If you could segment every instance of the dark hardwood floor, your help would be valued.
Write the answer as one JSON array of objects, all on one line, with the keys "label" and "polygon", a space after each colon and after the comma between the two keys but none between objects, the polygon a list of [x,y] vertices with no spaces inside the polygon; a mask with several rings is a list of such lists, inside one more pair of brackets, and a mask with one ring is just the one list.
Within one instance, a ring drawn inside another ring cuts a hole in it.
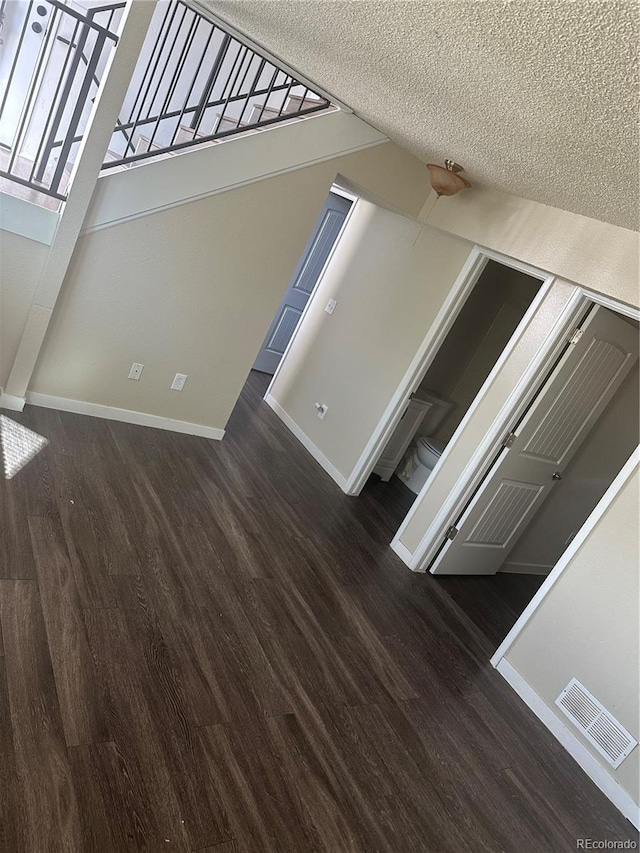
[{"label": "dark hardwood floor", "polygon": [[369,483],[360,499],[345,497],[261,401],[265,377],[252,374],[221,442],[29,407],[16,419],[50,438],[50,445],[13,480],[0,482],[0,849],[5,853],[206,851],[212,853],[479,851],[571,851],[578,837],[623,840],[638,836],[488,664],[489,657],[534,590],[526,579],[436,578],[409,573],[387,546],[411,498],[396,484]]}]

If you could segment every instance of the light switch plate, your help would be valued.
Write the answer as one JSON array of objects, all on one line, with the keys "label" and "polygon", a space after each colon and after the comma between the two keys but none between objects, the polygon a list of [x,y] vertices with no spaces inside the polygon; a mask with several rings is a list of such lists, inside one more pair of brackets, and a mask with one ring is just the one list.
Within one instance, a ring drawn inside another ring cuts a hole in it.
[{"label": "light switch plate", "polygon": [[331,298],[328,302],[324,310],[327,314],[331,315],[333,314],[337,304],[337,302],[335,299]]}]

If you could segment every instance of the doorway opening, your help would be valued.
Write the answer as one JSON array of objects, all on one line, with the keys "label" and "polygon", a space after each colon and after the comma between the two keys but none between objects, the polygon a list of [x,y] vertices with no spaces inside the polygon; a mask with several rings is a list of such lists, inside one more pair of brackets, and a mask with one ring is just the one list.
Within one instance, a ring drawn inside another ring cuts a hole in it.
[{"label": "doorway opening", "polygon": [[508,347],[543,284],[544,274],[538,277],[493,259],[486,259],[483,268],[434,356],[414,383],[415,388],[397,425],[382,450],[364,487],[367,492],[374,491],[381,505],[396,504],[402,517],[408,513],[417,496],[421,492],[443,453],[502,355]]},{"label": "doorway opening", "polygon": [[505,441],[464,506],[460,508],[430,561],[429,570],[434,574],[494,574],[500,570],[547,575],[638,444],[638,322],[595,302],[587,302],[587,313],[567,341],[549,372],[538,380],[524,409],[517,415]]},{"label": "doorway opening", "polygon": [[[436,551],[429,568],[437,581],[474,621],[489,625],[493,616],[493,603],[508,598],[511,612],[494,627],[493,640],[501,644],[491,660],[497,666],[518,633],[612,499],[640,449],[639,396],[639,326],[637,318],[616,312],[613,308],[583,298],[580,311],[582,320],[544,377],[540,378],[515,422],[508,439]],[[478,575],[483,575],[485,595],[477,596]],[[504,606],[495,609],[504,618]]]},{"label": "doorway opening", "polygon": [[[639,409],[639,364],[636,356],[635,364],[623,380],[567,465],[553,489],[527,524],[498,570],[502,572],[523,572],[547,576],[613,482],[640,442]],[[619,321],[628,323],[638,335],[638,322],[621,316]]]},{"label": "doorway opening", "polygon": [[304,311],[312,296],[322,273],[346,224],[348,215],[356,198],[334,185],[331,190],[316,221],[259,351],[252,369],[272,376],[276,371],[302,319]]}]

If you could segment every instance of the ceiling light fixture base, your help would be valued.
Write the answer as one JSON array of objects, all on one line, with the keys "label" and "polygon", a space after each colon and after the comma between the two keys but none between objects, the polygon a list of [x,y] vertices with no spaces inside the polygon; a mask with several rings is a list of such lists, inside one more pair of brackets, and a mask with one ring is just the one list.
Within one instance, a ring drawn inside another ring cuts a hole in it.
[{"label": "ceiling light fixture base", "polygon": [[463,189],[472,187],[470,182],[459,173],[463,171],[463,167],[448,157],[445,161],[445,167],[434,164],[427,164],[427,168],[429,172],[431,185],[433,189],[437,194],[438,198],[443,195],[451,196]]}]

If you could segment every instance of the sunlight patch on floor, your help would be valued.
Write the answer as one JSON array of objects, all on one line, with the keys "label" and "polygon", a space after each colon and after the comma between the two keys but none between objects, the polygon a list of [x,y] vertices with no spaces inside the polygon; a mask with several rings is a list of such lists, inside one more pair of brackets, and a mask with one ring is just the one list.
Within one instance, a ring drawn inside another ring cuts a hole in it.
[{"label": "sunlight patch on floor", "polygon": [[18,423],[4,416],[0,416],[0,444],[2,449],[3,471],[6,479],[11,479],[49,443],[47,439]]}]

